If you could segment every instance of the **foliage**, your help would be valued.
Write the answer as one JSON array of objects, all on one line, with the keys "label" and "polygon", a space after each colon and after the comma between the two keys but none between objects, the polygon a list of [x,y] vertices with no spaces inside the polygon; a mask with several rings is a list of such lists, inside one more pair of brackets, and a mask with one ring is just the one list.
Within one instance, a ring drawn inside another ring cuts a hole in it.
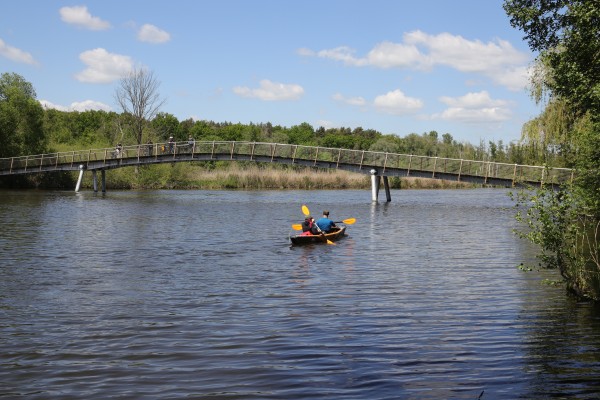
[{"label": "foliage", "polygon": [[523,236],[542,247],[541,259],[547,267],[557,267],[567,282],[567,287],[579,296],[600,300],[600,288],[598,254],[598,228],[600,224],[600,102],[600,38],[597,31],[600,24],[600,4],[596,1],[572,0],[505,0],[504,5],[512,25],[523,31],[531,49],[540,52],[532,76],[532,95],[537,102],[545,101],[545,109],[541,115],[527,123],[523,129],[523,136],[530,152],[527,157],[543,157],[544,162],[554,163],[558,160],[568,166],[574,166],[577,171],[576,179],[568,190],[559,193],[547,188],[533,195],[520,194],[519,205],[526,207],[526,214],[518,213],[516,217],[527,224],[529,231]]},{"label": "foliage", "polygon": [[516,217],[518,221],[524,223],[525,229],[515,231],[520,237],[528,240],[540,247],[541,251],[538,257],[545,268],[558,269],[567,284],[568,290],[580,297],[585,297],[600,301],[600,249],[598,245],[598,237],[600,225],[597,219],[588,217],[582,213],[584,205],[580,203],[573,187],[569,187],[559,191],[550,189],[524,190],[512,195],[516,205]]},{"label": "foliage", "polygon": [[35,98],[36,94],[32,85],[19,75],[14,73],[3,73],[0,77],[0,144],[0,157],[7,157],[22,154],[37,154],[42,153],[46,150],[47,142],[43,121],[44,111],[41,105]]}]

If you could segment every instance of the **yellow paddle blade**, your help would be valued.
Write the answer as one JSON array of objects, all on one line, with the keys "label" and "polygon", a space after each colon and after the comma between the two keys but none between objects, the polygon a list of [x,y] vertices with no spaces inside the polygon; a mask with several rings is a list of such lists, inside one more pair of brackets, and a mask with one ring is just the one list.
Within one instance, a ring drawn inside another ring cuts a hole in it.
[{"label": "yellow paddle blade", "polygon": [[307,206],[306,205],[302,205],[302,211],[305,216],[311,215],[310,214],[310,212]]},{"label": "yellow paddle blade", "polygon": [[346,219],[341,222],[345,224],[347,225],[351,225],[355,223],[356,222],[356,218],[348,218],[350,219]]},{"label": "yellow paddle blade", "polygon": [[302,230],[302,225],[300,224],[293,224],[292,227],[292,229],[297,230]]}]

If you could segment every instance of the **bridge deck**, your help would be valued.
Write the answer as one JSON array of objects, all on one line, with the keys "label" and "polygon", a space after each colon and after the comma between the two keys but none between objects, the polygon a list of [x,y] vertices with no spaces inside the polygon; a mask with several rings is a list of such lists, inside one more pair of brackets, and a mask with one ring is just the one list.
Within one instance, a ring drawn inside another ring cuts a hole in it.
[{"label": "bridge deck", "polygon": [[30,174],[43,172],[93,170],[105,170],[139,165],[180,162],[200,162],[220,160],[231,161],[246,161],[288,164],[330,169],[339,169],[364,174],[384,176],[418,177],[460,181],[507,187],[530,185],[552,184],[559,186],[572,181],[574,170],[565,168],[549,168],[534,166],[448,158],[432,157],[381,152],[271,143],[223,141],[208,141],[210,142],[182,143],[125,146],[120,154],[116,154],[115,149],[94,149],[8,158],[0,159],[0,175]]}]

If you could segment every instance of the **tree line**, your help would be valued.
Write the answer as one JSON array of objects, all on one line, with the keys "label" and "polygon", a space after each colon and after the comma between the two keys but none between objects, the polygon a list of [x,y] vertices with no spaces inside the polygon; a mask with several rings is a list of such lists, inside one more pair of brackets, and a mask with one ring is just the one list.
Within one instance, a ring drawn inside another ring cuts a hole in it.
[{"label": "tree line", "polygon": [[124,145],[145,143],[149,140],[155,142],[166,142],[172,135],[176,141],[186,141],[191,135],[195,140],[252,141],[269,142],[419,155],[536,165],[564,166],[564,162],[552,148],[541,150],[536,142],[498,142],[480,140],[478,144],[456,141],[450,133],[440,134],[436,131],[409,134],[403,137],[392,134],[384,134],[372,129],[342,127],[336,128],[314,127],[306,122],[289,127],[273,125],[269,122],[248,124],[187,119],[179,121],[173,114],[162,112],[147,114],[135,108],[123,106],[124,112],[95,110],[83,111],[64,111],[42,107],[36,99],[35,89],[25,78],[13,73],[3,73],[0,79],[0,140],[3,144],[0,148],[0,158],[99,147],[111,147],[120,142]]}]

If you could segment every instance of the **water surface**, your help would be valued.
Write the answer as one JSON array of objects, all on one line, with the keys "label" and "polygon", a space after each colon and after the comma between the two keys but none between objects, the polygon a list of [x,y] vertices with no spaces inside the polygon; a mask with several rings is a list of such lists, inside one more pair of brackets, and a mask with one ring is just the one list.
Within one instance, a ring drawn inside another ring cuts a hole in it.
[{"label": "water surface", "polygon": [[[600,392],[600,313],[597,308],[567,299],[563,288],[541,284],[542,279],[559,279],[554,271],[523,272],[516,267],[519,263],[535,264],[535,249],[515,236],[512,203],[503,189],[434,191],[408,190],[392,191],[392,203],[371,204],[369,191],[137,191],[94,193],[14,191],[0,193],[0,398],[110,398],[329,399],[437,399],[592,398]],[[289,247],[290,225],[302,221],[301,204],[306,204],[315,216],[327,208],[335,220],[355,217],[358,222],[347,229],[349,236],[333,246]]]}]

